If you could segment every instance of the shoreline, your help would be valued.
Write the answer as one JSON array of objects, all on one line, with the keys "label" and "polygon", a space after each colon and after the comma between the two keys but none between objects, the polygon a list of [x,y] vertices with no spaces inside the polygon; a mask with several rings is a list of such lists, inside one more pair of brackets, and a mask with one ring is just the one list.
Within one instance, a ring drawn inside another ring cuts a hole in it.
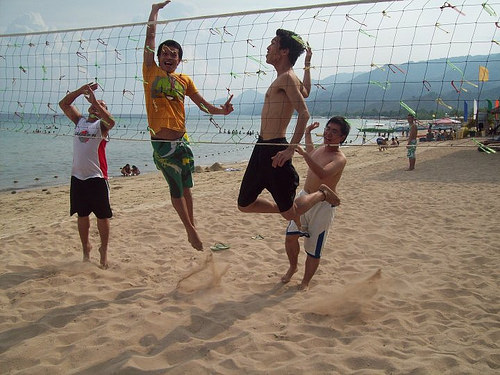
[{"label": "shoreline", "polygon": [[[40,190],[45,191],[51,188],[61,188],[66,186],[69,187],[70,183],[71,175],[63,177],[67,179],[67,182],[39,185],[41,186],[30,186],[18,188],[13,187],[1,188],[0,190],[0,194],[8,193],[15,194],[24,191]],[[194,167],[198,169],[193,173],[200,173],[207,172],[210,168],[216,164],[219,164],[227,168],[243,165],[245,167],[248,161],[244,160],[240,162],[236,162],[222,163],[216,162],[210,165],[197,165]],[[109,176],[107,181],[114,181],[119,179],[126,178],[139,177],[137,176],[129,176],[117,175],[115,176]],[[157,170],[153,171],[141,172],[140,176],[153,175],[160,172]],[[57,179],[61,180],[58,175]]]},{"label": "shoreline", "polygon": [[[33,186],[27,186],[16,188],[14,181],[10,187],[0,188],[0,194],[7,193],[15,194],[22,191],[29,190],[35,190],[39,189],[44,190],[51,188],[62,187],[70,184],[70,175],[66,175],[62,177],[58,175],[57,178],[58,182],[53,180],[57,179],[53,176],[51,180],[45,181],[41,185]],[[468,143],[472,142],[470,138],[465,138],[461,139],[457,139],[452,141],[426,142],[419,143],[420,149],[431,147],[454,147],[452,146],[463,147],[462,144]],[[200,168],[205,171],[215,164],[219,163],[223,166],[229,168],[235,165],[244,166],[248,163],[248,159],[235,162],[224,162],[216,161],[211,164],[202,164],[204,163],[195,164],[198,173]],[[346,150],[356,148],[366,149],[367,148],[379,148],[375,142],[362,145],[345,144],[342,149]],[[110,176],[109,181],[113,181],[125,177],[118,174]],[[406,138],[399,138],[400,144],[398,147],[405,147]],[[158,173],[156,169],[155,170],[143,172],[141,175]],[[469,146],[464,146],[466,147],[477,148],[477,146],[472,144]],[[393,146],[389,146],[390,149],[397,148]],[[294,161],[299,159],[294,155]],[[66,179],[66,182],[60,182]],[[475,138],[481,140],[482,138]],[[152,160],[151,163],[155,164]]]}]

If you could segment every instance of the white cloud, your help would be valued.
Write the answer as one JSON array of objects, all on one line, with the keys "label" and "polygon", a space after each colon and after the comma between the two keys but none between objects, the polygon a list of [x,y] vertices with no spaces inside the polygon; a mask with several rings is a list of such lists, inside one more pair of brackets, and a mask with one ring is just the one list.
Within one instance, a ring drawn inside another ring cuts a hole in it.
[{"label": "white cloud", "polygon": [[48,31],[49,29],[40,13],[31,12],[27,12],[20,15],[13,20],[8,26],[6,32],[10,34],[11,33],[28,33],[35,32]]}]

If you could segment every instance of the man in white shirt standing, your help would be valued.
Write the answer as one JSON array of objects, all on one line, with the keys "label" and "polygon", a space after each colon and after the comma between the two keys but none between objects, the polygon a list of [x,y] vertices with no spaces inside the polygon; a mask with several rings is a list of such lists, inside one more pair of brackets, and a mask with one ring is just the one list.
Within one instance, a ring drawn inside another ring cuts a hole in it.
[{"label": "man in white shirt standing", "polygon": [[[96,99],[94,92],[98,87],[97,83],[89,83],[72,92],[68,93],[58,104],[68,118],[75,124],[74,149],[70,193],[70,215],[78,213],[78,228],[83,250],[83,261],[90,261],[90,252],[92,248],[89,239],[90,220],[89,215],[93,212],[97,218],[97,225],[101,242],[99,249],[100,257],[100,266],[104,269],[108,269],[107,253],[110,228],[109,220],[112,216],[109,198],[109,189],[105,148],[108,141],[108,133],[115,123],[104,101]],[[90,104],[88,111],[89,115],[86,119],[73,103],[82,94]]]}]

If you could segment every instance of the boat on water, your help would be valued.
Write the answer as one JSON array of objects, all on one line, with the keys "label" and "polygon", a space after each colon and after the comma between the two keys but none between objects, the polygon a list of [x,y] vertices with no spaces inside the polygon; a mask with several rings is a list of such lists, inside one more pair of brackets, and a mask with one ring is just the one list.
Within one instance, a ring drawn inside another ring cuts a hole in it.
[{"label": "boat on water", "polygon": [[397,132],[401,132],[405,130],[409,130],[409,125],[407,121],[408,120],[398,120],[395,122],[394,129]]},{"label": "boat on water", "polygon": [[389,124],[379,123],[367,123],[362,126],[362,127],[358,128],[358,131],[362,133],[366,133],[389,134],[394,132],[395,128]]}]

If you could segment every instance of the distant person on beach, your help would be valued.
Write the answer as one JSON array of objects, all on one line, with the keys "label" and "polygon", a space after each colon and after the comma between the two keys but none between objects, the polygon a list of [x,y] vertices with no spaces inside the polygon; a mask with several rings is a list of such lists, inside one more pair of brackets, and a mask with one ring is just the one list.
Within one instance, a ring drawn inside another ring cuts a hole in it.
[{"label": "distant person on beach", "polygon": [[[304,94],[307,90],[294,72],[293,67],[297,59],[306,50],[306,45],[298,35],[288,30],[278,29],[275,36],[267,48],[266,62],[274,67],[277,73],[277,77],[267,90],[261,116],[261,124],[258,141],[254,148],[240,187],[238,202],[238,210],[247,213],[280,213],[286,220],[293,220],[309,209],[311,202],[307,200],[295,200],[296,189],[299,183],[299,179],[291,160],[295,150],[302,138],[310,115],[304,99]],[[298,114],[297,121],[290,145],[285,137],[286,131],[294,111]],[[327,200],[338,203],[338,198],[327,186],[323,186],[318,196],[323,200]],[[259,196],[265,188],[270,192],[274,202]]]},{"label": "distant person on beach", "polygon": [[434,138],[435,140],[433,129],[432,131],[431,126],[429,126],[426,136],[426,141],[431,142],[429,141],[434,141]]},{"label": "distant person on beach", "polygon": [[[322,146],[314,149],[310,132],[319,126],[318,121],[310,125],[305,129],[305,139],[306,147],[305,152],[300,146],[295,150],[302,155],[309,167],[303,190],[299,194],[299,198],[317,190],[323,184],[329,187],[332,191],[336,191],[336,187],[342,175],[343,170],[346,164],[346,157],[338,146],[344,142],[350,131],[350,126],[344,118],[339,116],[331,118],[326,125],[323,135],[324,141]],[[329,228],[334,219],[335,207],[325,201],[317,203],[300,217],[300,229],[294,220],[289,221],[286,233],[285,247],[289,261],[289,269],[281,279],[283,283],[288,283],[293,275],[298,269],[298,257],[300,250],[299,237],[304,237],[304,245],[307,256],[304,275],[298,289],[307,289],[309,284],[319,265],[323,247],[326,241]]]},{"label": "distant person on beach", "polygon": [[184,100],[185,96],[189,97],[200,109],[211,114],[227,115],[232,112],[231,95],[224,105],[216,107],[205,100],[199,92],[191,78],[185,74],[175,72],[183,57],[183,50],[179,43],[173,40],[167,40],[161,43],[156,52],[158,59],[158,65],[155,61],[155,49],[156,23],[159,10],[165,7],[170,0],[152,5],[147,27],[144,52],[143,73],[146,108],[155,164],[158,169],[162,172],[169,186],[172,204],[185,227],[189,242],[196,250],[203,250],[203,245],[195,226],[191,189],[193,185],[192,174],[194,170],[193,154],[186,134]]},{"label": "distant person on beach", "polygon": [[409,125],[409,133],[407,143],[407,156],[409,160],[409,166],[408,171],[411,171],[415,169],[416,158],[417,138],[418,129],[414,115],[408,114],[407,118]]},{"label": "distant person on beach", "polygon": [[138,176],[140,173],[140,171],[138,167],[134,165],[133,164],[131,171],[132,176]]},{"label": "distant person on beach", "polygon": [[[99,248],[101,268],[108,268],[107,254],[110,228],[109,220],[112,216],[109,198],[109,189],[105,148],[108,141],[109,130],[114,126],[115,122],[104,101],[96,99],[94,92],[98,87],[98,83],[89,83],[72,92],[68,93],[58,104],[68,118],[76,125],[73,144],[74,148],[70,190],[70,215],[78,213],[78,228],[83,250],[83,261],[89,261],[92,247],[89,240],[90,219],[89,215],[93,212],[97,218],[97,226],[101,243]],[[88,118],[84,118],[73,102],[82,94],[90,104]]]},{"label": "distant person on beach", "polygon": [[379,151],[385,151],[387,149],[388,143],[388,138],[385,138],[381,136],[379,137],[378,137],[376,141],[378,146],[379,146]]},{"label": "distant person on beach", "polygon": [[132,172],[131,168],[129,164],[126,164],[125,166],[121,168],[121,172],[122,176],[129,176],[133,173]]}]

